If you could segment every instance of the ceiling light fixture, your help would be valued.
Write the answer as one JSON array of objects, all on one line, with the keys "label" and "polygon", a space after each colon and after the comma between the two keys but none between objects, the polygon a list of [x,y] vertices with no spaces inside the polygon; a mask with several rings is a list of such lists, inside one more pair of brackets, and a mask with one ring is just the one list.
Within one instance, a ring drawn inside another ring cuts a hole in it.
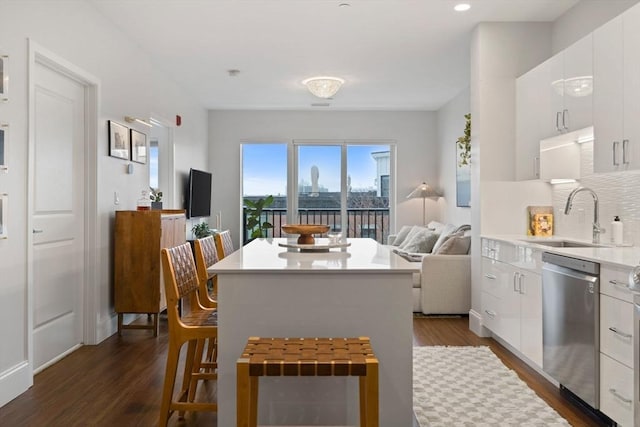
[{"label": "ceiling light fixture", "polygon": [[459,3],[454,6],[454,10],[458,12],[468,11],[471,7],[471,5],[467,3]]},{"label": "ceiling light fixture", "polygon": [[345,81],[341,78],[326,76],[318,76],[303,80],[302,82],[308,89],[311,93],[317,97],[327,99],[335,95]]},{"label": "ceiling light fixture", "polygon": [[125,116],[124,119],[127,123],[138,123],[144,125],[148,127],[152,127],[153,125],[147,121],[144,120],[139,118],[129,116]]}]

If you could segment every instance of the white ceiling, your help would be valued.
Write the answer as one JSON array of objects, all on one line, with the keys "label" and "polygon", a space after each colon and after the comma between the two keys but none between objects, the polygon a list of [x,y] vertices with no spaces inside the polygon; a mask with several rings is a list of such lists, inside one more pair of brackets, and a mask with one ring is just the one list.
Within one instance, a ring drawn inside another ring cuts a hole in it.
[{"label": "white ceiling", "polygon": [[[131,39],[150,55],[153,61],[209,109],[325,109],[436,110],[469,85],[469,44],[471,32],[477,23],[489,21],[552,21],[576,4],[579,0],[466,0],[473,6],[468,12],[460,13],[453,10],[456,0],[88,0]],[[343,77],[347,81],[327,107],[311,107],[311,103],[324,102],[307,92],[301,81],[315,75],[331,75]],[[240,69],[239,76],[229,77],[228,69]],[[350,7],[340,7],[339,3],[349,3]]]}]

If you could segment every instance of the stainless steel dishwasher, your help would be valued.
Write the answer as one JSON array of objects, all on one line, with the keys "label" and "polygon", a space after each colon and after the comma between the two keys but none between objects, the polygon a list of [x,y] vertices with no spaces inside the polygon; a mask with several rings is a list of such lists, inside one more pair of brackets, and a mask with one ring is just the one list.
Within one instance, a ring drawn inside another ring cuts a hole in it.
[{"label": "stainless steel dishwasher", "polygon": [[597,263],[545,252],[542,256],[543,265],[542,270],[543,322],[543,370],[560,384],[594,409],[599,408],[599,279],[600,265]]}]

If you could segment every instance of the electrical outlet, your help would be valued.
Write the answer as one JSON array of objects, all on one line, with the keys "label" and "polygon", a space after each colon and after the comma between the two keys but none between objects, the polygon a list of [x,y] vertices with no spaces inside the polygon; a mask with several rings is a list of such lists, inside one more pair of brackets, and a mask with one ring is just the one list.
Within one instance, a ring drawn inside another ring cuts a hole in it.
[{"label": "electrical outlet", "polygon": [[119,205],[120,201],[119,194],[116,190],[116,192],[114,192],[114,205]]}]

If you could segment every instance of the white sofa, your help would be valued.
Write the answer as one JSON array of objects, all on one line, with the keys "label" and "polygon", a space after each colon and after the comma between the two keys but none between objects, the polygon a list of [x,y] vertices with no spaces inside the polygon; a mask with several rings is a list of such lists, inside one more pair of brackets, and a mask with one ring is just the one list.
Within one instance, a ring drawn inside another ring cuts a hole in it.
[{"label": "white sofa", "polygon": [[[413,312],[421,312],[425,314],[468,314],[471,307],[471,256],[467,254],[460,254],[452,255],[428,253],[424,254],[410,253],[410,258],[419,260],[421,264],[421,273],[414,274],[413,283]],[[396,235],[389,235],[388,244],[393,246]]]}]

